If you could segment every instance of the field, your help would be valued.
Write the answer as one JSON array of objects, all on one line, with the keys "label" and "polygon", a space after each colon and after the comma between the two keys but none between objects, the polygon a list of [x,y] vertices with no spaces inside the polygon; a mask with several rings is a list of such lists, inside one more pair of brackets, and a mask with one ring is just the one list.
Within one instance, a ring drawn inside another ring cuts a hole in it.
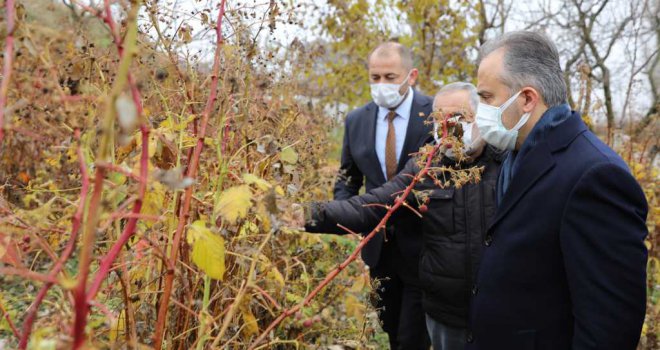
[{"label": "field", "polygon": [[[369,100],[363,63],[371,44],[390,36],[371,20],[391,5],[389,1],[328,2],[326,7],[285,1],[255,2],[196,1],[189,9],[161,1],[3,0],[0,40],[3,70],[0,101],[0,349],[240,349],[275,348],[380,349],[388,343],[369,300],[373,296],[367,268],[359,259],[331,275],[361,242],[357,235],[335,236],[305,234],[286,227],[293,217],[292,204],[330,199],[338,167],[342,122],[335,110],[338,102],[352,108]],[[658,51],[642,52],[629,80],[602,79],[608,62],[593,61],[594,75],[587,71],[593,52],[567,71],[573,107],[581,111],[591,128],[621,154],[646,192],[649,207],[648,309],[640,349],[660,349],[660,271],[658,226],[658,104],[655,80]],[[393,8],[406,14],[412,31],[401,41],[419,44],[420,67],[429,67],[428,77],[419,88],[431,95],[438,87],[432,83],[474,78],[474,58],[462,52],[478,45],[488,30],[498,30],[495,19],[501,2],[472,1],[456,8],[439,1],[438,12],[423,12],[435,6],[426,1],[412,1],[410,7],[399,1]],[[270,41],[286,25],[320,33],[317,41],[286,37],[285,46]],[[619,113],[608,101],[609,84],[628,95]],[[660,39],[652,30],[617,38],[625,44],[644,38]],[[647,110],[634,109],[637,97],[656,96]],[[305,10],[314,13],[319,23],[305,24]],[[493,11],[493,20],[479,16],[481,8]],[[434,35],[444,44],[436,49],[428,38]],[[369,24],[349,28],[344,24],[360,20]],[[644,19],[653,8],[639,7]],[[479,24],[460,19],[469,16],[480,19]],[[439,19],[453,18],[451,28]],[[647,75],[651,85],[640,83]]]}]

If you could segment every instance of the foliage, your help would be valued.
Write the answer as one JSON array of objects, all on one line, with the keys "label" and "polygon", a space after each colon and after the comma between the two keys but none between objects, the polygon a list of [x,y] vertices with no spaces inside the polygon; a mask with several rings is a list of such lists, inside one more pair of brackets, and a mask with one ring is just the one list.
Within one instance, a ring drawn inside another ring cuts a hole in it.
[{"label": "foliage", "polygon": [[[45,285],[50,283],[29,334],[29,348],[70,348],[80,321],[89,347],[103,348],[160,346],[153,335],[160,322],[164,324],[163,346],[169,349],[246,348],[281,309],[297,304],[355,244],[353,239],[303,235],[280,229],[279,217],[286,217],[291,203],[327,199],[337,164],[325,159],[334,146],[325,133],[335,127],[335,120],[326,117],[318,105],[305,103],[305,85],[281,79],[287,73],[272,70],[285,63],[304,68],[311,65],[311,57],[298,53],[279,58],[277,46],[263,51],[248,34],[250,25],[276,26],[291,17],[293,9],[279,3],[253,8],[227,4],[224,41],[220,43],[217,99],[208,98],[215,78],[204,52],[195,51],[194,44],[205,39],[154,2],[113,5],[114,21],[108,18],[105,8],[95,9],[75,1],[68,8],[62,3],[42,0],[17,2],[16,56],[8,95],[6,132],[0,144],[0,212],[0,307],[0,337],[10,349],[19,346],[9,321],[22,336],[30,306]],[[350,343],[364,348],[379,343],[375,313],[368,304],[367,272],[354,264],[294,319],[286,321],[270,335],[273,346],[287,347]],[[199,20],[213,36],[217,7],[199,8],[186,21]],[[174,278],[164,320],[157,315],[169,272]],[[141,5],[134,45],[130,40],[130,10]],[[79,297],[86,247],[90,252],[88,283]],[[185,228],[176,259],[171,262],[176,230],[181,223]],[[90,316],[80,317],[78,300],[90,300]],[[185,34],[167,32],[167,22],[181,24]],[[64,260],[62,272],[48,278],[59,260]],[[91,245],[87,246],[72,234],[78,228]],[[186,203],[186,191],[190,191],[189,210],[180,218]],[[110,142],[107,155],[102,153],[104,138]],[[268,18],[265,22],[246,20],[258,16]],[[195,161],[199,164],[194,175],[189,172]],[[73,249],[69,259],[63,259],[69,246]],[[205,105],[211,106],[207,124]],[[140,176],[145,169],[146,183]],[[130,221],[137,221],[131,232]]]},{"label": "foliage", "polygon": [[[395,1],[385,0],[370,1],[362,0],[352,1],[329,1],[318,24],[312,28],[321,34],[320,48],[331,54],[322,57],[318,68],[323,74],[318,74],[324,97],[330,101],[341,101],[353,108],[370,100],[367,72],[367,57],[371,50],[385,40],[394,39],[410,47],[415,55],[415,66],[421,71],[417,87],[431,95],[440,86],[458,80],[471,80],[475,76],[475,67],[474,63],[477,23],[469,23],[468,18],[474,14],[474,7],[468,2],[420,0]],[[348,85],[352,89],[344,89]]]},{"label": "foliage", "polygon": [[[326,102],[341,102],[353,107],[369,100],[365,61],[371,47],[392,36],[413,47],[421,73],[420,87],[431,95],[439,84],[474,78],[474,46],[486,26],[467,20],[489,2],[357,0],[327,2],[327,6],[310,5],[320,20],[311,28],[321,36],[310,45],[297,38],[281,47],[272,41],[272,33],[284,24],[295,25],[304,18],[302,4],[278,0],[257,4],[217,1],[183,11],[155,1],[107,1],[97,9],[82,1],[8,0],[1,2],[3,63],[13,74],[1,77],[9,89],[0,89],[0,113],[0,251],[0,347],[18,348],[17,335],[29,334],[29,348],[69,348],[76,339],[86,339],[89,348],[165,348],[169,349],[246,348],[262,335],[273,348],[321,347],[339,343],[355,348],[380,348],[386,343],[367,299],[371,288],[364,266],[343,259],[363,243],[352,237],[328,237],[295,233],[281,227],[292,215],[290,203],[327,199],[337,166],[337,122],[327,117]],[[658,252],[658,113],[649,113],[639,133],[634,118],[613,136],[613,147],[624,157],[642,185],[649,201],[649,245],[648,313],[640,347],[657,350],[660,331],[660,256]],[[603,109],[589,99],[596,78],[585,68],[578,78],[579,105],[596,132]],[[476,172],[450,174],[460,182],[479,178]],[[444,183],[433,171],[444,174],[448,169],[429,169],[432,180]],[[15,31],[4,29],[9,15],[16,19]],[[445,140],[459,149],[456,137]],[[307,299],[319,284],[318,296]],[[311,97],[324,97],[324,105]],[[8,56],[7,45],[16,51]],[[434,152],[427,146],[421,154]]]},{"label": "foliage", "polygon": [[476,71],[474,61],[471,56],[475,56],[476,33],[479,23],[471,24],[468,19],[476,15],[472,4],[468,1],[458,2],[445,0],[441,1],[425,0],[398,1],[397,7],[404,15],[413,34],[402,36],[401,42],[412,48],[418,60],[418,65],[422,79],[419,84],[420,89],[431,94],[441,86],[456,81],[476,81]]}]

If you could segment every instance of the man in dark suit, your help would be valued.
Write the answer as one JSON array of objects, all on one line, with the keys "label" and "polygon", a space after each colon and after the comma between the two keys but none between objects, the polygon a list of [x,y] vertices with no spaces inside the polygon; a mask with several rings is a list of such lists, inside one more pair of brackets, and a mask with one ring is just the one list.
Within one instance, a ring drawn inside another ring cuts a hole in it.
[{"label": "man in dark suit", "polygon": [[[399,43],[387,42],[377,47],[370,55],[368,61],[369,78],[373,101],[350,112],[346,119],[340,172],[334,188],[334,198],[339,201],[357,195],[365,182],[367,191],[382,185],[402,169],[410,157],[410,153],[417,152],[422,145],[430,140],[431,126],[424,123],[432,111],[432,99],[413,89],[418,76],[418,70],[413,67],[413,59],[410,50]],[[428,349],[429,343],[422,306],[422,294],[418,277],[418,265],[422,239],[420,231],[404,232],[390,229],[383,235],[378,235],[371,240],[362,251],[362,258],[369,267],[371,277],[380,281],[375,302],[384,331],[388,333],[391,349]],[[401,227],[407,226],[402,222]]]},{"label": "man in dark suit", "polygon": [[543,35],[532,32],[511,32],[490,41],[481,48],[478,75],[478,92],[481,98],[476,117],[481,136],[494,147],[511,151],[503,163],[497,186],[498,210],[484,237],[484,250],[471,305],[471,332],[467,335],[468,349],[566,349],[633,350],[637,346],[645,314],[647,250],[645,246],[647,205],[644,194],[623,160],[588,129],[577,112],[572,112],[566,102],[566,90],[557,51],[553,43]]}]

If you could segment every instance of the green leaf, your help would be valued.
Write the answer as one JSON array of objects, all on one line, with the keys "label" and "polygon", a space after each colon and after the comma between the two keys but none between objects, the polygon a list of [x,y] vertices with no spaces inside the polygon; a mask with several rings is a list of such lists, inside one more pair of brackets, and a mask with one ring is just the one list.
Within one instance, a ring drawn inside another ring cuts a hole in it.
[{"label": "green leaf", "polygon": [[284,162],[291,164],[296,164],[298,160],[298,155],[292,147],[287,147],[282,150],[280,154],[280,159]]},{"label": "green leaf", "polygon": [[225,240],[220,236],[215,234],[207,227],[207,223],[201,220],[197,220],[190,226],[187,237],[188,241],[193,246],[192,257],[193,262],[205,273],[212,279],[223,280],[225,269]]}]

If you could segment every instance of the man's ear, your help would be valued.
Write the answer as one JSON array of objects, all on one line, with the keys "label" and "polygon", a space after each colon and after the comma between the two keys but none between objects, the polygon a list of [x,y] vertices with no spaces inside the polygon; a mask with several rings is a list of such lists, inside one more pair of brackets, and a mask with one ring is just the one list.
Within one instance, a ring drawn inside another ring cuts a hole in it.
[{"label": "man's ear", "polygon": [[537,90],[532,87],[526,87],[522,89],[520,96],[521,95],[524,99],[524,103],[521,108],[524,113],[528,113],[533,111],[536,107],[538,105],[543,103],[541,96]]},{"label": "man's ear", "polygon": [[408,79],[408,84],[411,86],[415,86],[416,84],[419,73],[417,68],[413,68],[410,72],[410,75]]}]

